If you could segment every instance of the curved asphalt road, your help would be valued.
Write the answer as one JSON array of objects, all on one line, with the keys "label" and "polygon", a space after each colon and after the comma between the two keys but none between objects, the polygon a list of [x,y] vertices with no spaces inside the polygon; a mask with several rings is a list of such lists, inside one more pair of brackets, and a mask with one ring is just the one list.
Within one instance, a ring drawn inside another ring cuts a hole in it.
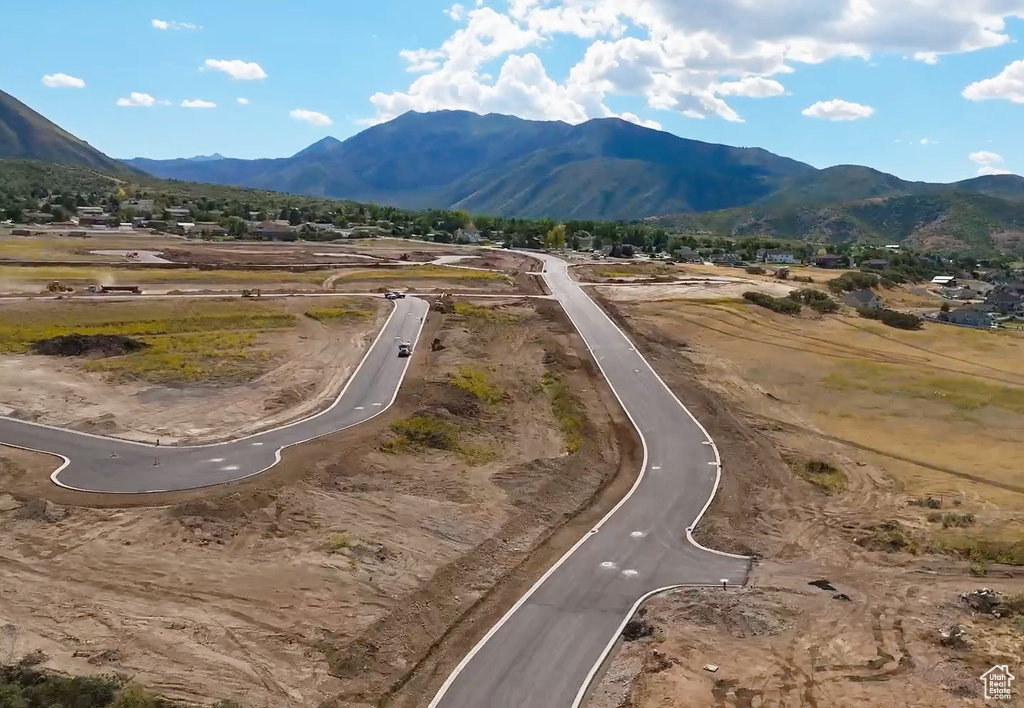
[{"label": "curved asphalt road", "polygon": [[80,491],[106,493],[141,493],[195,489],[240,480],[256,475],[278,463],[282,449],[348,428],[374,417],[392,405],[411,359],[397,357],[397,339],[405,339],[415,346],[428,310],[427,302],[414,297],[395,301],[394,309],[361,363],[331,407],[317,415],[288,425],[234,441],[193,447],[177,446],[163,447],[109,438],[0,417],[0,442],[23,448],[56,454],[65,458],[65,463],[51,477],[57,485]]},{"label": "curved asphalt road", "polygon": [[749,560],[703,549],[690,540],[690,531],[715,495],[719,473],[718,454],[710,438],[606,314],[568,276],[566,263],[550,256],[533,254],[545,262],[545,280],[587,343],[609,383],[644,440],[645,462],[643,474],[627,498],[584,538],[521,599],[459,665],[430,704],[430,708],[573,708],[581,704],[587,689],[635,608],[650,594],[673,587],[743,584],[749,570]]}]

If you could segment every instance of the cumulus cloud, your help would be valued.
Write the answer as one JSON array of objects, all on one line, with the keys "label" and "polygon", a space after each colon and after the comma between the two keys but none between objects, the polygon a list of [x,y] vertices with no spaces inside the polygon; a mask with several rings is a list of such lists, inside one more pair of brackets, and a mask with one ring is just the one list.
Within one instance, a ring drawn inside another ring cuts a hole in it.
[{"label": "cumulus cloud", "polygon": [[290,116],[294,119],[306,122],[312,125],[321,126],[327,126],[332,125],[331,119],[326,115],[322,113],[303,109],[290,110]]},{"label": "cumulus cloud", "polygon": [[875,111],[872,107],[839,99],[835,99],[816,103],[801,112],[804,116],[833,121],[852,121],[867,118],[873,115]]},{"label": "cumulus cloud", "polygon": [[999,154],[989,151],[980,151],[972,153],[968,156],[971,161],[979,165],[977,176],[1010,174],[1008,170],[999,166],[1004,162],[1004,158]]},{"label": "cumulus cloud", "polygon": [[652,120],[645,120],[630,112],[626,112],[617,117],[628,122],[644,127],[656,130],[662,130],[662,126],[659,122]]},{"label": "cumulus cloud", "polygon": [[962,93],[965,98],[974,101],[1001,99],[1017,103],[1024,103],[1024,60],[1019,60],[1009,65],[997,76],[973,83],[966,87]]},{"label": "cumulus cloud", "polygon": [[[580,121],[615,114],[607,107],[609,97],[631,96],[643,99],[651,109],[674,111],[685,116],[739,121],[743,119],[726,101],[733,96],[770,97],[786,93],[775,77],[839,57],[869,58],[877,54],[895,54],[934,64],[943,56],[998,46],[1009,41],[1005,19],[1024,16],[1024,0],[779,0],[770,3],[745,0],[537,0],[510,0],[498,10],[478,1],[473,9],[451,7],[448,12],[461,25],[441,46],[407,48],[400,53],[410,72],[419,74],[404,91],[374,94],[370,99],[380,122],[407,110],[465,109],[483,112],[498,110],[532,118]],[[553,80],[537,57],[539,50],[565,35],[587,40],[588,47],[563,80]],[[532,86],[523,80],[527,75],[540,81]]]},{"label": "cumulus cloud", "polygon": [[52,88],[75,88],[79,89],[84,88],[86,84],[84,80],[62,73],[44,75],[41,80],[43,85]]},{"label": "cumulus cloud", "polygon": [[216,107],[216,104],[211,102],[199,99],[194,99],[192,100],[185,100],[181,103],[181,107],[185,108],[200,109],[211,109]]},{"label": "cumulus cloud", "polygon": [[237,100],[238,104],[245,106],[249,105],[250,103],[249,99],[240,97]]},{"label": "cumulus cloud", "polygon": [[207,59],[205,62],[205,67],[223,72],[235,80],[258,80],[266,78],[266,74],[259,64],[252,62],[247,62],[240,60],[223,60]]},{"label": "cumulus cloud", "polygon": [[118,106],[127,107],[151,107],[157,103],[156,99],[152,96],[145,93],[133,92],[127,97],[119,98],[116,103]]},{"label": "cumulus cloud", "polygon": [[445,10],[445,14],[449,16],[454,21],[461,21],[464,16],[465,10],[464,6],[458,3],[455,3],[449,8]]},{"label": "cumulus cloud", "polygon": [[152,27],[161,31],[172,30],[201,30],[202,27],[191,23],[171,21],[166,21],[154,19],[151,22]]},{"label": "cumulus cloud", "polygon": [[780,96],[785,94],[785,87],[777,81],[760,77],[748,77],[739,81],[720,84],[715,91],[721,96],[742,96],[760,98]]}]

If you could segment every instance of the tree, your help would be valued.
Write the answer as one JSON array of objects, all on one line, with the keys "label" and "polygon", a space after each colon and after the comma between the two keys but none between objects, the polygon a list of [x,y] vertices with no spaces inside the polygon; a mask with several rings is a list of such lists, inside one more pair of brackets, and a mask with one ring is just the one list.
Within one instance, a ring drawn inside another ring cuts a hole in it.
[{"label": "tree", "polygon": [[54,222],[62,222],[67,220],[67,213],[63,206],[57,204],[52,207],[51,212]]},{"label": "tree", "polygon": [[940,311],[941,309],[941,312],[947,313],[951,310],[949,303],[944,302],[941,306]]},{"label": "tree", "polygon": [[566,228],[564,224],[558,224],[548,230],[544,242],[546,248],[557,250],[564,249],[566,244]]}]

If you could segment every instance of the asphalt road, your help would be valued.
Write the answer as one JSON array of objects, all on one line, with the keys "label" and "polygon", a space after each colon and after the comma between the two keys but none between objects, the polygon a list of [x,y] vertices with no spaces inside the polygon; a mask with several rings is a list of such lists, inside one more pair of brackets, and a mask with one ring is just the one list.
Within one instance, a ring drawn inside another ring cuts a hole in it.
[{"label": "asphalt road", "polygon": [[719,476],[719,458],[711,440],[626,337],[568,275],[564,261],[534,253],[544,260],[546,269],[544,277],[589,346],[602,371],[645,442],[645,471],[628,497],[542,578],[466,657],[431,702],[430,708],[572,708],[581,704],[587,688],[614,645],[626,621],[643,598],[670,587],[738,585],[744,583],[749,570],[749,560],[705,550],[690,540],[690,531],[714,496]]},{"label": "asphalt road", "polygon": [[392,313],[356,371],[331,407],[317,415],[289,425],[237,440],[202,446],[161,447],[97,436],[0,417],[0,442],[24,448],[56,454],[65,458],[65,464],[52,475],[54,482],[63,487],[81,491],[105,493],[138,493],[189,490],[236,481],[256,475],[278,463],[282,449],[348,428],[370,419],[391,405],[403,380],[410,359],[397,357],[397,340],[404,339],[416,344],[428,310],[428,302],[417,298],[396,300]]}]

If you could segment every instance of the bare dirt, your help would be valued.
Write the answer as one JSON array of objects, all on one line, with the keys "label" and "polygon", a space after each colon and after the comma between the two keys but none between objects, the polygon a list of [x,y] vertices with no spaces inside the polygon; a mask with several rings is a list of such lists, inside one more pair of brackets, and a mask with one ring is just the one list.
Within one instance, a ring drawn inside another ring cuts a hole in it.
[{"label": "bare dirt", "polygon": [[[959,375],[981,375],[1011,342],[991,339],[968,358],[964,346],[935,348],[918,335],[847,333],[838,318],[786,318],[736,304],[604,304],[626,328],[666,381],[715,438],[723,458],[723,485],[696,535],[707,546],[755,555],[759,560],[747,589],[677,592],[649,602],[644,619],[653,629],[653,637],[623,643],[588,704],[590,708],[651,708],[665,705],[752,708],[760,706],[981,706],[979,676],[997,663],[1019,667],[1024,648],[1024,618],[983,616],[959,603],[960,594],[988,585],[1011,597],[1024,598],[1024,569],[939,550],[956,539],[987,539],[1010,553],[1019,539],[1021,493],[1006,465],[986,465],[982,473],[964,470],[969,461],[952,450],[973,446],[993,403],[981,402],[970,416],[946,414],[945,403],[915,402],[917,418],[896,387],[881,386],[874,399],[830,396],[820,377],[834,363],[855,360],[921,368],[934,387],[950,383],[927,372],[930,367],[951,367]],[[795,474],[796,462],[824,460],[841,471],[845,488],[831,494]],[[972,514],[973,529],[945,529],[927,519]],[[944,645],[941,632],[958,623],[970,638],[963,646]],[[843,427],[844,436],[821,434],[830,424]],[[923,504],[930,497],[942,510],[936,513]],[[1024,705],[1019,690],[1012,705]]]},{"label": "bare dirt", "polygon": [[[194,383],[153,383],[86,370],[75,360],[28,354],[0,355],[0,412],[20,418],[105,435],[150,442],[199,444],[235,437],[303,418],[325,407],[335,398],[376,335],[389,311],[380,299],[358,299],[358,306],[373,313],[370,318],[336,321],[324,324],[302,315],[307,308],[325,304],[320,300],[268,301],[297,316],[297,327],[266,333],[256,348],[272,362],[258,379],[238,384]],[[37,307],[49,307],[52,303],[39,303]]]},{"label": "bare dirt", "polygon": [[[59,492],[45,482],[49,459],[15,450],[0,451],[0,531],[8,541],[0,549],[0,618],[17,656],[41,649],[50,657],[46,667],[71,673],[121,672],[170,697],[198,701],[231,698],[252,706],[376,706],[389,695],[394,705],[421,705],[474,639],[629,486],[636,444],[559,308],[554,303],[514,301],[498,305],[497,317],[431,314],[423,336],[441,346],[420,348],[395,406],[367,425],[287,451],[281,465],[257,480],[233,485],[213,497],[208,492],[141,498],[116,498]],[[569,455],[541,383],[545,373],[568,381],[584,421],[585,443]],[[411,420],[440,420],[453,435],[436,446],[396,444]],[[451,383],[469,370],[480,372],[489,403]],[[108,657],[110,664],[88,663],[92,656]]]}]

